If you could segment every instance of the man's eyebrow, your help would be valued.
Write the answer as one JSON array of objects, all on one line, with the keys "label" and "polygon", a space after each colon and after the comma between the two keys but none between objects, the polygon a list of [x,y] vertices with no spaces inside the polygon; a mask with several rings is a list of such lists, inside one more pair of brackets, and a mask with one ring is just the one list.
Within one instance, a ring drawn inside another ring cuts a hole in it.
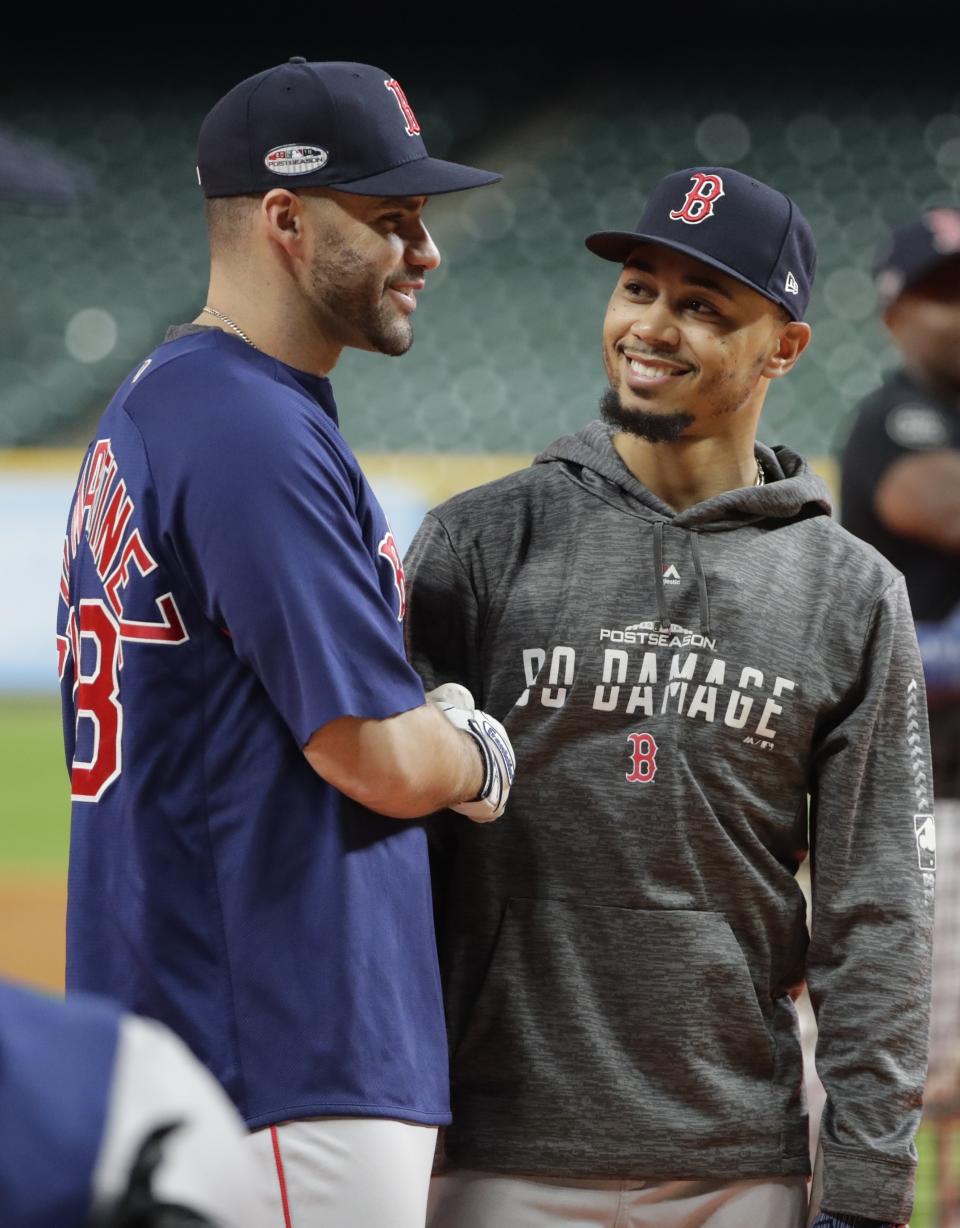
[{"label": "man's eyebrow", "polygon": [[735,297],[720,283],[709,277],[692,274],[684,276],[683,281],[687,284],[712,291],[733,302]]},{"label": "man's eyebrow", "polygon": [[378,198],[376,205],[377,208],[393,208],[409,212],[413,212],[426,202],[426,197],[415,196],[417,197],[386,197]]},{"label": "man's eyebrow", "polygon": [[[684,275],[682,279],[685,284],[712,291],[720,295],[731,302],[735,301],[733,296],[722,284],[706,275],[692,273]],[[654,265],[640,258],[630,258],[625,263],[624,268],[634,268],[640,271],[655,275],[657,270]]]}]

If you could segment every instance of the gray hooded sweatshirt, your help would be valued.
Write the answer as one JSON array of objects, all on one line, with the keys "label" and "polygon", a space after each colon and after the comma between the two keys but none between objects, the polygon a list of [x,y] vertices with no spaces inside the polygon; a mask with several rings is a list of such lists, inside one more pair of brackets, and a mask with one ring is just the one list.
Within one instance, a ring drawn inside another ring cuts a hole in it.
[{"label": "gray hooded sweatshirt", "polygon": [[[747,1178],[808,1172],[807,1126],[794,992],[806,977],[819,1020],[818,1068],[829,1095],[824,1119],[825,1207],[880,1219],[905,1220],[910,1213],[927,1039],[934,854],[929,755],[922,673],[902,576],[832,519],[825,484],[790,450],[758,448],[768,484],[730,491],[676,514],[628,472],[601,423],[551,445],[529,469],[453,498],[428,515],[408,554],[410,651],[427,687],[454,680],[471,688],[478,705],[504,721],[518,756],[517,778],[505,817],[484,827],[447,814],[432,830],[439,942],[449,1030],[454,1121],[446,1136],[446,1160],[456,1167],[595,1178]],[[813,859],[814,903],[810,941],[796,872],[809,847]]]}]

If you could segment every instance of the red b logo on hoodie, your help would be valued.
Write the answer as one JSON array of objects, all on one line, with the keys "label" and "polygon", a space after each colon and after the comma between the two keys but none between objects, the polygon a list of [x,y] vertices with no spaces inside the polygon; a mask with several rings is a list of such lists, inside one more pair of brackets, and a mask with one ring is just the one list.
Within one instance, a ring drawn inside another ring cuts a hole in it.
[{"label": "red b logo on hoodie", "polygon": [[678,220],[691,225],[699,224],[714,214],[714,204],[724,193],[722,180],[720,176],[695,171],[692,176],[694,185],[688,192],[681,208],[670,212],[669,216],[671,220]]}]

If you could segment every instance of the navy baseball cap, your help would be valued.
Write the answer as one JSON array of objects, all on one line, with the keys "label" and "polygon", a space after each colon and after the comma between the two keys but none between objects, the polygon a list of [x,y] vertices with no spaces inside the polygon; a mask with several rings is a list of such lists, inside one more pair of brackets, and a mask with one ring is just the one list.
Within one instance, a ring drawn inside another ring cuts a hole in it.
[{"label": "navy baseball cap", "polygon": [[668,174],[654,187],[635,231],[598,232],[586,237],[586,246],[600,257],[623,264],[635,246],[645,241],[674,248],[720,270],[784,307],[793,319],[802,320],[809,301],[816,267],[816,249],[812,231],[794,202],[783,193],[731,168],[699,167]]},{"label": "navy baseball cap", "polygon": [[914,285],[943,264],[960,259],[960,209],[944,207],[931,209],[896,227],[878,251],[874,269],[874,279],[881,307],[886,307],[905,290]]},{"label": "navy baseball cap", "polygon": [[203,122],[198,141],[197,176],[206,198],[266,192],[275,187],[324,187],[373,196],[414,196],[450,193],[497,182],[501,175],[430,157],[423,142],[419,123],[399,83],[387,72],[366,64],[346,62],[308,62],[301,56],[243,80],[216,103]]}]

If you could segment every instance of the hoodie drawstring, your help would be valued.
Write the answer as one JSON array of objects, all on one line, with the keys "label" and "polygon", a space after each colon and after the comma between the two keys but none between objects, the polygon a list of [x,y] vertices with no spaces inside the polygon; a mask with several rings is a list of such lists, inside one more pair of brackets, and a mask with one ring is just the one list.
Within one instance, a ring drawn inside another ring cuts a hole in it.
[{"label": "hoodie drawstring", "polygon": [[[659,627],[660,631],[668,631],[671,625],[671,620],[668,613],[664,583],[663,544],[663,521],[654,521],[653,533],[655,581]],[[709,597],[699,544],[699,534],[694,530],[690,530],[691,550],[698,587],[700,622],[699,632],[707,636],[711,635]]]},{"label": "hoodie drawstring", "polygon": [[691,545],[694,564],[698,584],[700,609],[701,633],[707,636],[711,635],[709,598],[705,575],[702,564],[699,542],[699,534],[694,530],[691,534]]},{"label": "hoodie drawstring", "polygon": [[655,579],[659,622],[661,631],[669,631],[670,621],[668,614],[663,579],[663,521],[654,521],[654,557]]}]

